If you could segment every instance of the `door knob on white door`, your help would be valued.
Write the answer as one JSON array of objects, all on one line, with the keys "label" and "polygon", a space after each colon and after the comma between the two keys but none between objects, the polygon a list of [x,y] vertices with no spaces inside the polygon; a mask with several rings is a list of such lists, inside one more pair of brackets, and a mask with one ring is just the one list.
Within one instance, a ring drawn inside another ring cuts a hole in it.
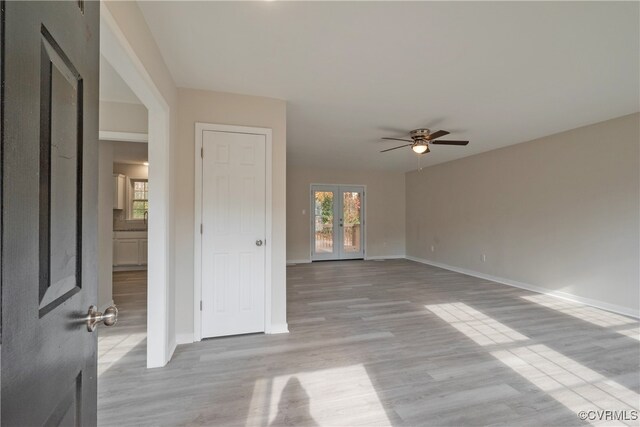
[{"label": "door knob on white door", "polygon": [[261,246],[263,245],[263,241],[261,240],[256,240],[256,246]]}]

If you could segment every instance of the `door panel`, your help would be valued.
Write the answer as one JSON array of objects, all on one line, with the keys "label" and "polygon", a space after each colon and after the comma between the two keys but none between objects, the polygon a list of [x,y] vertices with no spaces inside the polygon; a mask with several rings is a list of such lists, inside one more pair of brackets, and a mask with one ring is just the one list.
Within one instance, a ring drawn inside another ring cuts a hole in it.
[{"label": "door panel", "polygon": [[339,258],[339,247],[334,243],[339,242],[338,234],[338,230],[334,223],[336,216],[336,204],[338,196],[338,189],[330,186],[323,186],[312,190],[313,233],[313,249],[314,259],[322,260],[335,259]]},{"label": "door panel", "polygon": [[120,266],[125,266],[138,265],[140,260],[140,246],[139,239],[118,239],[114,241],[116,249],[114,255],[115,265]]},{"label": "door panel", "polygon": [[210,131],[203,131],[202,186],[202,211],[203,227],[202,250],[202,337],[212,337],[265,331],[265,252],[263,244],[257,245],[257,240],[264,241],[266,230],[266,188],[265,181],[266,139],[264,135]]},{"label": "door panel", "polygon": [[342,248],[342,258],[364,258],[362,225],[363,221],[363,191],[358,188],[341,188],[342,216],[342,231],[343,235],[341,240]]},{"label": "door panel", "polygon": [[314,185],[311,187],[312,231],[312,260],[364,259],[364,188],[359,186]]},{"label": "door panel", "polygon": [[90,305],[97,302],[97,174],[83,171],[97,171],[99,30],[99,2],[5,2],[4,7],[3,71],[2,206],[2,361],[1,424],[6,425],[94,425],[96,421],[96,334],[88,332],[84,319]]},{"label": "door panel", "polygon": [[39,208],[40,220],[40,307],[41,315],[61,304],[68,298],[80,289],[79,246],[81,242],[81,224],[82,208],[76,203],[81,190],[78,177],[82,175],[82,139],[78,139],[78,130],[82,128],[82,81],[76,69],[45,27],[43,25],[41,32],[40,128],[40,204]]}]

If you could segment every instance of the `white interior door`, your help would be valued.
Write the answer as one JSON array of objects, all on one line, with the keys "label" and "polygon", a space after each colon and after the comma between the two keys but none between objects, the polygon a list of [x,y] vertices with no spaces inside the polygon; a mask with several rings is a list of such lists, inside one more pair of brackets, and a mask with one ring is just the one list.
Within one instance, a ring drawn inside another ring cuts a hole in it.
[{"label": "white interior door", "polygon": [[202,178],[202,308],[202,337],[211,337],[265,331],[265,234],[266,204],[265,169],[266,135],[213,131],[203,131]]},{"label": "white interior door", "polygon": [[312,185],[311,190],[311,231],[312,237],[311,242],[312,246],[311,250],[312,260],[363,259],[365,254],[364,245],[364,186],[324,185]]}]

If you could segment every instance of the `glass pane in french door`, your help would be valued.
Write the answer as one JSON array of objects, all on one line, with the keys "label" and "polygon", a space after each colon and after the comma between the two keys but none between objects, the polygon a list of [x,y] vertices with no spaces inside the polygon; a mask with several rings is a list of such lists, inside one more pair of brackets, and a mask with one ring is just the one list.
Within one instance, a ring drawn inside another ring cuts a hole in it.
[{"label": "glass pane in french door", "polygon": [[343,196],[343,253],[357,253],[361,252],[361,196],[361,192],[344,191]]},{"label": "glass pane in french door", "polygon": [[315,254],[334,253],[333,231],[334,215],[334,193],[329,191],[314,191],[315,206],[314,210]]}]

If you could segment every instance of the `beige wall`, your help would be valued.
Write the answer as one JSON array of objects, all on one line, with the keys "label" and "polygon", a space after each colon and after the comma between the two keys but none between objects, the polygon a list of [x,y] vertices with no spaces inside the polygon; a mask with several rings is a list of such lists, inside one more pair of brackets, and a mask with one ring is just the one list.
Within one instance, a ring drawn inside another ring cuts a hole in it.
[{"label": "beige wall", "polygon": [[285,265],[286,208],[285,204],[286,176],[286,102],[282,100],[180,88],[178,93],[179,129],[179,145],[175,153],[175,159],[177,166],[176,186],[181,190],[176,193],[176,275],[178,279],[176,293],[177,325],[177,334],[186,339],[193,334],[193,314],[194,305],[193,296],[194,274],[194,224],[195,122],[272,128],[273,132],[272,179],[273,194],[272,267],[272,323],[277,329],[286,326],[286,290]]},{"label": "beige wall", "polygon": [[639,302],[640,135],[640,114],[635,114],[442,164],[407,174],[407,255],[524,283],[550,291],[564,293],[637,315]]},{"label": "beige wall", "polygon": [[148,133],[148,112],[145,106],[140,104],[136,104],[113,102],[109,102],[101,101],[99,109],[99,129],[102,131],[121,132],[144,133]]},{"label": "beige wall", "polygon": [[287,260],[293,262],[310,261],[310,184],[349,184],[366,185],[365,203],[366,213],[366,257],[400,257],[405,255],[405,174],[398,172],[389,172],[327,169],[302,167],[288,167],[287,172]]},{"label": "beige wall", "polygon": [[110,141],[113,148],[114,163],[135,163],[140,164],[149,160],[148,151],[148,144],[144,143],[117,141]]},{"label": "beige wall", "polygon": [[113,173],[121,174],[134,179],[148,179],[148,171],[149,167],[145,165],[137,164],[113,163]]}]

